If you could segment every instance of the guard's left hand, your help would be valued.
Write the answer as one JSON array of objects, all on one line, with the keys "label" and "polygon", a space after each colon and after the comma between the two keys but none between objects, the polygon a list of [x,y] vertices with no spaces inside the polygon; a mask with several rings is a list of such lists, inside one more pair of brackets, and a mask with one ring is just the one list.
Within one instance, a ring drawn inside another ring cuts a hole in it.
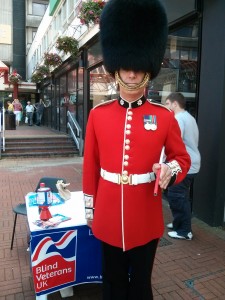
[{"label": "guard's left hand", "polygon": [[163,163],[162,164],[156,163],[155,162],[152,169],[155,174],[157,174],[158,170],[161,169],[160,174],[159,185],[162,189],[166,189],[171,179],[172,175],[171,168],[170,170],[169,166]]}]

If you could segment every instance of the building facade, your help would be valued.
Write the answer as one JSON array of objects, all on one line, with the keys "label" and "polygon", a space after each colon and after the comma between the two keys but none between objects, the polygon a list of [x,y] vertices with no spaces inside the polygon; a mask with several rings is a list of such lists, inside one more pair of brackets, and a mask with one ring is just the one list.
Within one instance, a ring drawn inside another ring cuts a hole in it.
[{"label": "building facade", "polygon": [[8,84],[7,76],[15,70],[22,78],[18,86],[18,97],[24,106],[28,100],[36,101],[36,85],[27,81],[28,78],[26,72],[26,55],[37,31],[38,27],[47,8],[50,0],[16,0],[8,1],[0,0],[0,60],[4,65],[0,66],[0,101],[6,104],[7,100],[13,100],[14,92],[14,87],[12,84]]}]

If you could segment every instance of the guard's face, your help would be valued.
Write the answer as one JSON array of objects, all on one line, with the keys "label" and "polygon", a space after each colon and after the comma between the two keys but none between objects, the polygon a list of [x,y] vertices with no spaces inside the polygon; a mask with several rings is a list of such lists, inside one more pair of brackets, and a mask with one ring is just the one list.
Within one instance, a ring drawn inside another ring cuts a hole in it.
[{"label": "guard's face", "polygon": [[121,69],[119,72],[119,74],[123,82],[130,86],[132,86],[141,83],[144,78],[145,74],[145,72],[140,71],[136,72],[131,70],[125,70]]},{"label": "guard's face", "polygon": [[[120,96],[127,100],[133,101],[140,97],[144,94],[145,85],[138,87],[138,85],[142,83],[146,73],[141,71],[136,72],[131,70],[127,70],[121,69],[119,72],[120,79],[121,79],[123,83],[125,83],[126,86],[124,86],[120,84]],[[127,87],[129,87],[134,88],[131,90],[127,89]]]}]

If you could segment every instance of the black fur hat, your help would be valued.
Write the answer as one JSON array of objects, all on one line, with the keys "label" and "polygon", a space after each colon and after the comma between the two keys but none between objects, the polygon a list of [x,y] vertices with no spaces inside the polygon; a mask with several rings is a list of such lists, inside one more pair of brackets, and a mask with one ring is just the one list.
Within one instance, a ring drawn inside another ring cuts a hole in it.
[{"label": "black fur hat", "polygon": [[168,30],[167,29],[167,18],[164,8],[158,0],[110,0],[106,4],[102,12],[100,20],[100,35],[103,57],[104,65],[109,73],[114,73],[120,69],[149,72],[152,80],[156,76],[160,70],[166,46]]}]

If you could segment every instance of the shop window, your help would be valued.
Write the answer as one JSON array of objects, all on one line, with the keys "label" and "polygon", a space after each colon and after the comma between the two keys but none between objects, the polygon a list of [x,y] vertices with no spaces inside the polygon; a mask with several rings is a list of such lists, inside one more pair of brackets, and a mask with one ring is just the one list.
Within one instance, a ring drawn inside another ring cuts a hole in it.
[{"label": "shop window", "polygon": [[152,81],[150,81],[147,93],[148,98],[164,103],[167,96],[172,92],[181,92],[185,96],[187,103],[187,109],[196,117],[196,94],[198,58],[198,25],[195,21],[195,23],[187,25],[169,34],[166,52],[162,64],[162,68],[157,78]]},{"label": "shop window", "polygon": [[76,119],[82,129],[84,129],[84,97],[83,93],[84,89],[84,70],[81,66],[80,68],[79,66],[77,74],[78,79],[77,82],[77,93],[76,110]]},{"label": "shop window", "polygon": [[96,43],[88,49],[87,53],[88,59],[88,67],[89,67],[101,61],[102,61],[103,57],[102,56],[102,52],[100,44],[100,42],[98,42]]},{"label": "shop window", "polygon": [[42,98],[45,104],[44,114],[43,119],[44,125],[50,127],[52,126],[52,99],[54,98],[53,95],[53,90],[54,86],[51,84],[49,85],[43,89],[43,96]]},{"label": "shop window", "polygon": [[173,22],[178,19],[196,10],[196,1],[198,0],[160,0],[164,6],[166,10],[169,24],[170,23]]},{"label": "shop window", "polygon": [[66,75],[64,75],[60,77],[60,107],[64,107],[67,106],[68,100],[67,86],[67,80]]},{"label": "shop window", "polygon": [[90,98],[91,104],[90,102],[90,107],[93,107],[100,103],[107,101],[116,97],[117,91],[117,89],[114,78],[111,77],[105,70],[104,66],[102,65],[100,66],[95,68],[91,71],[90,72]]},{"label": "shop window", "polygon": [[68,73],[68,104],[67,102],[68,110],[71,112],[75,113],[75,107],[77,100],[77,72],[78,71],[74,70]]}]

